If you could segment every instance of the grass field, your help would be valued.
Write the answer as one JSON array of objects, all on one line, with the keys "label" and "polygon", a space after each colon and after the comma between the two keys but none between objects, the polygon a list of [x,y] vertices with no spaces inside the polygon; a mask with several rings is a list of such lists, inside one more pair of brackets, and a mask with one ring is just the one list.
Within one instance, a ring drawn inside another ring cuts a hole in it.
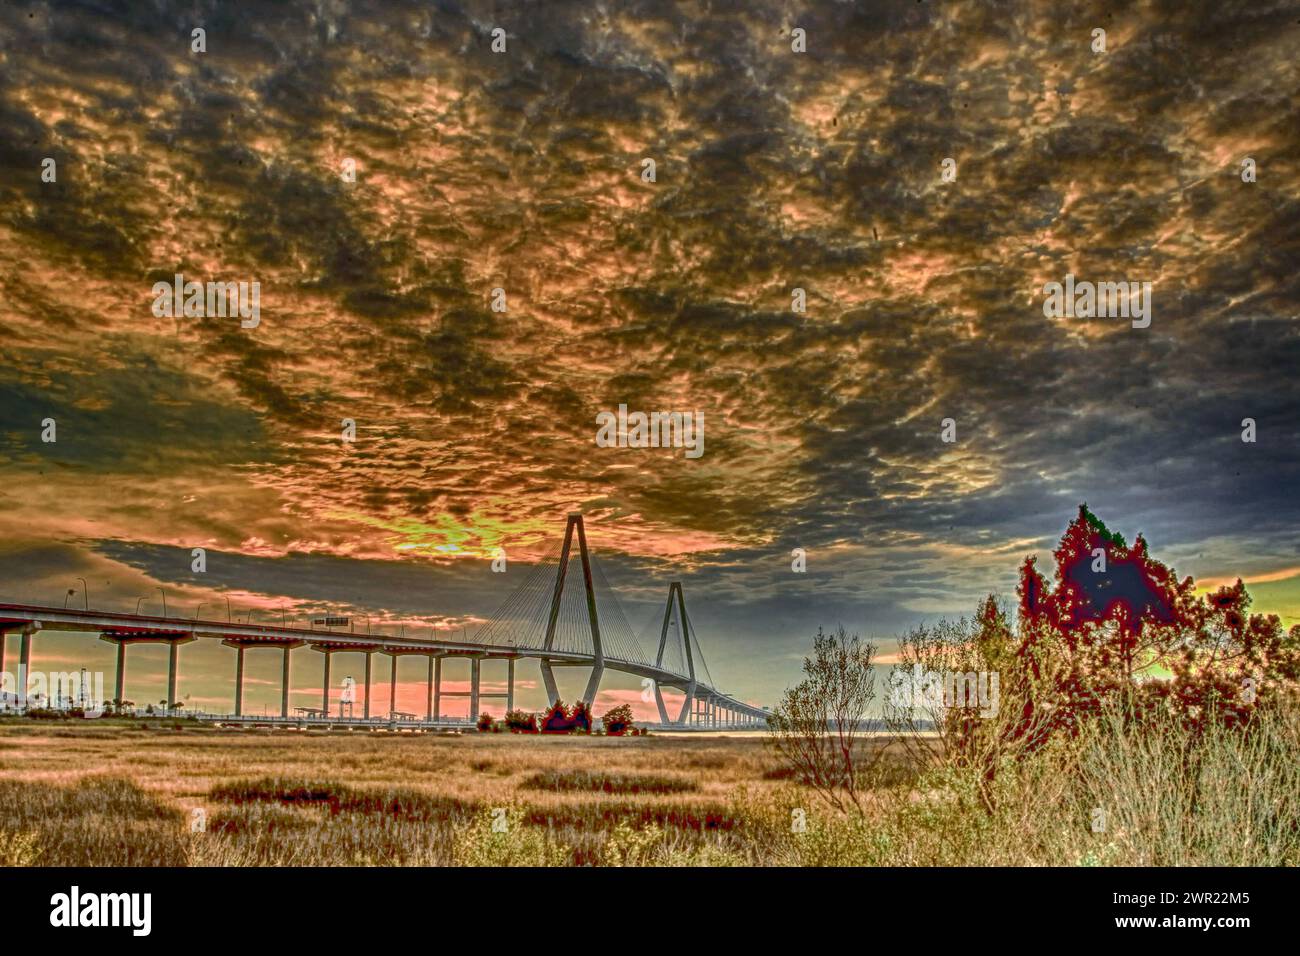
[{"label": "grass field", "polygon": [[[791,778],[761,736],[540,737],[497,734],[450,736],[358,732],[312,733],[219,730],[197,725],[131,721],[55,722],[0,720],[0,865],[707,865],[1294,864],[1300,861],[1300,772],[1277,755],[1294,755],[1294,723],[1273,743],[1206,751],[1189,774],[1184,741],[1128,741],[1084,758],[1076,781],[1044,759],[1009,775],[996,813],[982,811],[962,775],[939,766],[919,777],[887,754],[861,814],[835,814]],[[1089,825],[1095,806],[1106,808],[1111,824],[1101,833]],[[872,739],[863,748],[889,746]]]}]

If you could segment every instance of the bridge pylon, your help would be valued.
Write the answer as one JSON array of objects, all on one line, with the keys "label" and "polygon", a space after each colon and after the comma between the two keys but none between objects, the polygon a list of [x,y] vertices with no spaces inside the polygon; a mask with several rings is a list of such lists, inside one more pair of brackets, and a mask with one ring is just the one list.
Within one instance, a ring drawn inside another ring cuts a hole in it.
[{"label": "bridge pylon", "polygon": [[[547,651],[553,649],[556,630],[575,530],[577,539],[590,626],[593,652],[593,668],[582,699],[589,707],[593,706],[604,668],[604,660],[591,566],[582,513],[568,514],[557,575],[551,602],[543,648]],[[550,703],[560,698],[550,659],[541,657],[540,667]]]},{"label": "bridge pylon", "polygon": [[682,586],[680,582],[674,581],[670,585],[661,631],[661,637],[656,658],[656,667],[662,669],[664,652],[667,644],[668,630],[673,610],[675,597],[678,614],[678,629],[688,673],[689,680],[681,710],[676,720],[670,721],[665,703],[658,682],[655,683],[655,696],[661,722],[665,724],[673,723],[679,725],[684,724],[696,692],[696,681]]}]

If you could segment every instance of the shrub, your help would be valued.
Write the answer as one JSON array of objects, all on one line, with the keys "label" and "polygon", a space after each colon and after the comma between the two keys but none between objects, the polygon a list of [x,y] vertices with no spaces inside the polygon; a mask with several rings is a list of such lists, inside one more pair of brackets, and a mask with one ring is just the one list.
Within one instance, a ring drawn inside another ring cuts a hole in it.
[{"label": "shrub", "polygon": [[624,704],[612,709],[601,718],[605,734],[611,736],[636,735],[637,731],[633,724],[633,715],[630,705]]},{"label": "shrub", "polygon": [[592,729],[592,716],[588,705],[582,701],[576,701],[569,715],[571,732],[590,734]]},{"label": "shrub", "polygon": [[543,717],[541,724],[541,733],[570,733],[574,727],[567,709],[561,700],[557,699]]},{"label": "shrub", "polygon": [[539,730],[536,715],[518,710],[508,711],[504,718],[504,722],[506,729],[513,733],[537,734]]}]

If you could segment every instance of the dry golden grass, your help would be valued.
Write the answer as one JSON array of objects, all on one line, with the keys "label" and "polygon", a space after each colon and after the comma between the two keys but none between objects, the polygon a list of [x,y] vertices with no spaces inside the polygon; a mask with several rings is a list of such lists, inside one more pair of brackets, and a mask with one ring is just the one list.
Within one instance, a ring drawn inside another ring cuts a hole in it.
[{"label": "dry golden grass", "polygon": [[[142,862],[137,851],[104,853],[116,824],[113,808],[90,814],[78,812],[103,800],[105,790],[134,792],[133,816],[153,816],[157,838],[149,843],[158,863],[274,864],[303,863],[447,864],[474,859],[476,848],[462,845],[498,812],[516,829],[542,834],[559,862],[599,862],[608,835],[621,823],[638,830],[658,826],[669,843],[695,848],[738,843],[735,795],[743,789],[758,794],[779,790],[774,759],[760,737],[690,737],[582,738],[488,734],[446,735],[355,732],[315,733],[219,730],[200,726],[111,722],[51,724],[11,721],[0,723],[0,789],[11,809],[27,805],[33,812],[0,811],[0,832],[25,834],[22,852],[0,850],[0,862],[83,865]],[[197,807],[205,813],[205,833],[191,835],[187,823]],[[529,843],[518,862],[540,862],[546,854]],[[503,843],[527,843],[518,832]],[[51,840],[55,820],[63,838]],[[38,860],[32,860],[31,840],[36,839]],[[488,843],[500,836],[487,826]]]},{"label": "dry golden grass", "polygon": [[[1248,734],[1224,731],[1195,737],[1174,723],[1135,727],[1101,721],[1085,735],[999,770],[993,811],[986,808],[987,782],[955,764],[912,770],[889,758],[859,788],[866,794],[864,814],[834,812],[791,778],[761,736],[628,738],[225,731],[189,724],[178,730],[161,724],[0,720],[0,865],[719,865],[1300,865],[1300,716],[1282,711],[1262,716]],[[195,809],[204,813],[202,830],[191,832]],[[1105,811],[1105,829],[1091,827],[1097,810]]]}]

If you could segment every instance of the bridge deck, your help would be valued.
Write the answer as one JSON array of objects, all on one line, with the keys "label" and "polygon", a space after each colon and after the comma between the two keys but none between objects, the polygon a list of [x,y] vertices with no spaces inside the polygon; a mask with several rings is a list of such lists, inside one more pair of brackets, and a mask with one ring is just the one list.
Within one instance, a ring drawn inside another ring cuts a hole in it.
[{"label": "bridge deck", "polygon": [[[125,641],[182,636],[192,639],[212,639],[250,646],[310,645],[317,649],[337,652],[351,649],[383,653],[425,653],[437,656],[495,659],[528,658],[547,661],[557,665],[593,666],[594,656],[585,653],[431,637],[427,638],[370,634],[290,626],[153,616],[94,610],[80,610],[33,605],[0,603],[0,631],[26,629],[98,633]],[[693,685],[689,676],[640,662],[603,657],[605,668],[653,680],[657,686],[691,693],[700,700],[761,720],[767,712],[723,693],[698,680]]]}]

